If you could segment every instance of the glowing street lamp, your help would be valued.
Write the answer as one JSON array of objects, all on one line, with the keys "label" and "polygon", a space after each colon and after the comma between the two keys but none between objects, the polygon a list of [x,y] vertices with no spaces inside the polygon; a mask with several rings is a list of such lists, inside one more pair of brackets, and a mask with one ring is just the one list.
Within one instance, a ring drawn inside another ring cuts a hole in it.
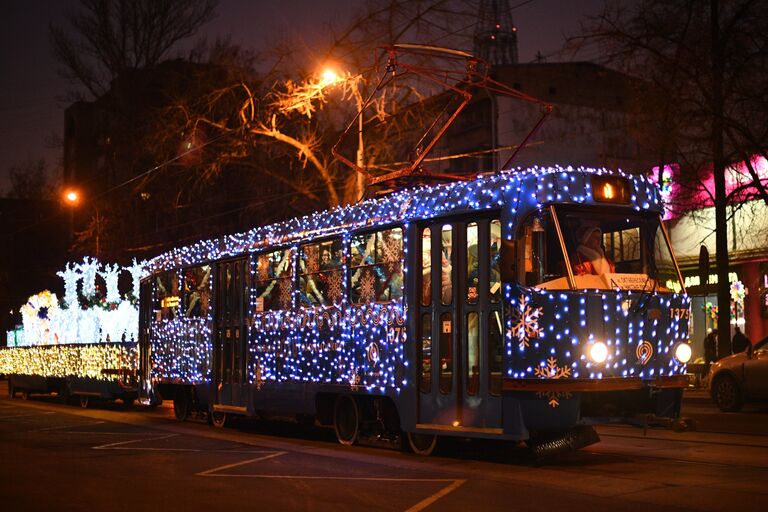
[{"label": "glowing street lamp", "polygon": [[71,206],[75,206],[78,203],[79,199],[79,195],[77,191],[72,189],[71,189],[67,191],[66,190],[64,197],[65,201]]},{"label": "glowing street lamp", "polygon": [[333,69],[327,68],[322,72],[320,84],[323,87],[334,85],[341,79],[337,72]]},{"label": "glowing street lamp", "polygon": [[79,201],[79,195],[77,191],[73,189],[69,189],[64,192],[63,197],[64,201],[69,207],[70,211],[69,226],[69,238],[70,244],[74,237],[74,210],[77,205]]},{"label": "glowing street lamp", "polygon": [[[356,156],[356,165],[361,169],[365,168],[364,151],[363,126],[364,125],[363,110],[364,102],[359,87],[359,82],[362,77],[361,75],[353,75],[346,73],[339,75],[336,71],[331,68],[327,68],[321,73],[320,84],[325,84],[324,87],[342,84],[345,90],[349,91],[355,100],[358,113],[358,146]],[[364,187],[364,177],[362,173],[358,173],[356,187],[359,195],[362,195]]]}]

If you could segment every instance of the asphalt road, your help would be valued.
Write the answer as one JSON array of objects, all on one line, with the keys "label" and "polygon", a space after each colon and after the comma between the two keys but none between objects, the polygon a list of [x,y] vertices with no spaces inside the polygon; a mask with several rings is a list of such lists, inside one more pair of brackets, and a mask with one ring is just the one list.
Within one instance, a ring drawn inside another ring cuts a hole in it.
[{"label": "asphalt road", "polygon": [[125,410],[119,403],[88,409],[58,404],[55,399],[10,400],[0,382],[0,504],[3,510],[167,510],[354,511],[597,510],[647,510],[651,507],[669,510],[762,510],[768,494],[768,411],[760,408],[724,415],[703,400],[687,400],[683,413],[697,421],[698,432],[678,432],[657,427],[601,426],[601,443],[543,462],[531,462],[523,451],[505,443],[445,442],[434,457],[424,458],[374,446],[342,447],[335,442],[331,431],[285,423],[246,421],[224,429],[211,428],[204,421],[177,423],[168,408]]}]

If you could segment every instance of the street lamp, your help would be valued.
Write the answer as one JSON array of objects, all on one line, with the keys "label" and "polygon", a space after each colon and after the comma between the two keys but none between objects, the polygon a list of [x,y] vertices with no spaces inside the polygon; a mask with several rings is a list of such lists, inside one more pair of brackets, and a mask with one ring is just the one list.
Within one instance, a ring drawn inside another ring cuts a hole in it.
[{"label": "street lamp", "polygon": [[[358,113],[358,146],[356,156],[356,164],[359,169],[364,169],[365,165],[364,152],[363,126],[364,122],[363,113],[364,101],[359,88],[359,82],[363,75],[350,75],[348,72],[340,76],[337,72],[330,68],[326,68],[321,75],[320,82],[325,87],[341,84],[345,91],[349,91],[355,100]],[[364,188],[364,176],[361,172],[357,172],[356,191],[361,198]]]},{"label": "street lamp", "polygon": [[79,199],[79,195],[78,195],[77,191],[69,189],[65,194],[65,199],[71,206],[75,206],[77,203]]},{"label": "street lamp", "polygon": [[73,189],[69,189],[64,192],[63,197],[64,201],[68,206],[70,211],[69,220],[69,241],[71,245],[74,237],[74,211],[79,202],[79,194],[77,190]]}]

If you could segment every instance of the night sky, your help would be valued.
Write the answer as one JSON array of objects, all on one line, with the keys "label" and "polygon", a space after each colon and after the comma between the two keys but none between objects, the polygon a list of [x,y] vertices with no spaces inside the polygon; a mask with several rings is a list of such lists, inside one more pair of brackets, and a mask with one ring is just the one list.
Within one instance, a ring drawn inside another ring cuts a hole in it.
[{"label": "night sky", "polygon": [[[0,18],[0,195],[4,195],[8,188],[7,171],[9,167],[44,157],[53,180],[57,180],[61,171],[61,138],[63,134],[63,109],[66,105],[62,98],[69,85],[57,75],[57,64],[51,55],[48,39],[48,26],[52,23],[61,25],[67,8],[77,3],[71,0],[3,0]],[[221,0],[217,12],[217,18],[202,29],[209,40],[230,35],[232,42],[249,48],[262,49],[277,38],[294,33],[302,35],[306,40],[321,42],[329,23],[339,24],[354,13],[362,3],[354,0],[310,0],[290,1],[261,0],[257,1]],[[532,62],[538,51],[554,60],[566,34],[574,33],[585,16],[597,14],[604,0],[509,0],[514,22],[518,28],[519,62]],[[580,60],[591,57],[585,54]]]}]

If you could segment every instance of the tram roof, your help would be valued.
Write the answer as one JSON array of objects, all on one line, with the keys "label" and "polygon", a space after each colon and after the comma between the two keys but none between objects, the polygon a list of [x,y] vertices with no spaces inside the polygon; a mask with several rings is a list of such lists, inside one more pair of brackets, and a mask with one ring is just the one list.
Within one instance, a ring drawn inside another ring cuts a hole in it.
[{"label": "tram roof", "polygon": [[277,248],[305,241],[338,235],[345,232],[401,222],[407,222],[464,212],[498,209],[507,201],[513,214],[518,216],[551,203],[597,204],[592,195],[589,177],[597,175],[624,177],[632,183],[632,194],[630,203],[621,206],[637,210],[660,211],[662,207],[658,188],[646,176],[629,174],[619,170],[614,171],[603,168],[545,167],[534,166],[478,175],[470,180],[430,186],[425,185],[396,192],[381,198],[371,199],[352,205],[342,206],[277,223],[254,228],[245,232],[223,236],[172,249],[149,260],[147,271],[152,272],[197,264],[271,247]]}]

